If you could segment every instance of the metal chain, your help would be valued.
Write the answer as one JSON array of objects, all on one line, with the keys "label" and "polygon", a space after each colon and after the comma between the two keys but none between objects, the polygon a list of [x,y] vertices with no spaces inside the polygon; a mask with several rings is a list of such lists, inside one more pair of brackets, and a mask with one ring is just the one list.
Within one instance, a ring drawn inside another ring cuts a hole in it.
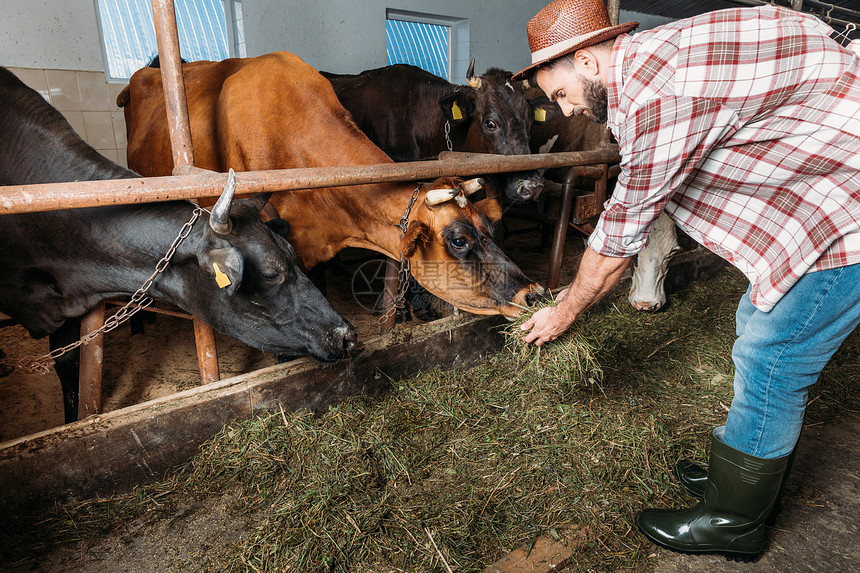
[{"label": "metal chain", "polygon": [[451,131],[450,122],[446,120],[444,131],[447,149],[449,152],[453,152],[453,146],[452,142],[450,138],[450,129]]},{"label": "metal chain", "polygon": [[400,232],[399,236],[401,240],[400,257],[400,266],[398,272],[398,289],[392,302],[392,306],[379,317],[378,324],[383,325],[399,310],[405,308],[405,296],[408,289],[408,282],[410,271],[410,261],[402,254],[402,240],[407,230],[411,211],[416,201],[421,186],[419,183],[414,190],[407,205],[404,214],[395,225],[400,228]]},{"label": "metal chain", "polygon": [[102,327],[84,336],[77,341],[52,351],[45,355],[37,358],[30,356],[23,358],[16,363],[16,367],[23,369],[29,372],[47,373],[58,357],[66,353],[90,342],[101,334],[113,330],[132,316],[152,304],[153,298],[145,296],[157,276],[167,268],[180,243],[189,235],[194,224],[201,214],[208,211],[196,205],[191,217],[183,226],[166,253],[157,264],[153,273],[133,295],[128,303],[107,319]]}]

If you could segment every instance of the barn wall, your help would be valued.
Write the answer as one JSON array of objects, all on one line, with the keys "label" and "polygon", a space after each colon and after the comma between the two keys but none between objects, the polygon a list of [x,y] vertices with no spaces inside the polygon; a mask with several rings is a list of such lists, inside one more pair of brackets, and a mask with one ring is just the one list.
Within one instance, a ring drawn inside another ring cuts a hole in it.
[{"label": "barn wall", "polygon": [[7,67],[41,68],[71,70],[104,71],[104,66],[99,37],[94,0],[2,0],[2,33],[0,37],[0,63]]},{"label": "barn wall", "polygon": [[107,84],[104,72],[105,67],[100,40],[94,0],[3,0],[3,32],[0,36],[0,64],[8,68],[28,85],[41,93],[43,97],[61,112],[81,137],[101,153],[114,161],[125,164],[126,137],[124,120],[121,111],[115,104],[115,98],[122,84]]},{"label": "barn wall", "polygon": [[[293,51],[315,68],[338,73],[351,73],[387,65],[385,26],[386,8],[469,20],[469,54],[476,59],[476,71],[481,72],[492,66],[515,71],[530,63],[526,34],[526,23],[550,0],[399,0],[322,0],[315,2],[284,2],[280,0],[242,0],[246,43],[249,56],[280,50]],[[621,22],[632,21],[634,14],[621,11]],[[463,83],[464,79],[455,75],[454,82]]]},{"label": "barn wall", "polygon": [[[311,65],[319,69],[341,73],[354,72],[387,65],[385,26],[386,8],[432,15],[469,19],[470,55],[476,58],[479,73],[492,65],[511,70],[527,62],[528,52],[524,27],[532,16],[546,4],[545,0],[495,0],[491,3],[481,0],[342,0],[324,0],[316,2],[283,2],[279,0],[243,0],[246,42],[249,56],[281,49],[295,52]],[[455,77],[455,81],[462,83],[465,79]]]},{"label": "barn wall", "polygon": [[[295,52],[316,68],[340,72],[352,71],[385,65],[385,8],[468,19],[470,23],[469,52],[477,58],[479,70],[494,66],[514,70],[528,64],[529,56],[525,33],[526,22],[548,2],[543,0],[430,0],[321,0],[314,1],[242,0],[248,56],[279,50]],[[95,0],[3,0],[3,32],[0,36],[0,64],[7,67],[104,72],[104,63],[98,30]],[[667,20],[622,11],[621,21],[637,19],[647,28]]]},{"label": "barn wall", "polygon": [[[385,16],[387,8],[470,20],[467,54],[477,59],[477,72],[496,66],[514,71],[529,63],[529,55],[525,33],[526,22],[549,0],[411,0],[289,0],[242,0],[247,55],[252,56],[278,50],[293,51],[316,68],[336,72],[353,72],[385,65]],[[89,144],[114,161],[125,164],[126,135],[121,110],[115,106],[115,99],[122,83],[107,83],[94,0],[3,0],[3,32],[0,36],[0,64],[9,68],[63,113],[73,127]],[[621,21],[639,19],[645,28],[655,24],[640,14],[622,12]],[[454,78],[459,83],[464,82],[464,68]]]}]

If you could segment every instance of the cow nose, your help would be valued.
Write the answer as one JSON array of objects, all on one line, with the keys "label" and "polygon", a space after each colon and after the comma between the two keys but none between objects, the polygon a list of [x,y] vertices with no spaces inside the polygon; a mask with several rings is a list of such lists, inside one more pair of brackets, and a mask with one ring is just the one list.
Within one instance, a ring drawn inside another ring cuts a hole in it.
[{"label": "cow nose", "polygon": [[521,200],[526,201],[532,199],[531,191],[524,185],[519,185],[517,189],[517,197]]},{"label": "cow nose", "polygon": [[535,292],[531,292],[525,295],[525,301],[527,306],[533,306],[537,303],[544,299],[544,294]]},{"label": "cow nose", "polygon": [[524,182],[519,185],[517,191],[518,198],[525,201],[537,199],[543,189],[543,181],[538,182]]},{"label": "cow nose", "polygon": [[637,310],[645,312],[655,312],[661,308],[662,304],[658,302],[649,303],[647,302],[633,302],[632,304]]},{"label": "cow nose", "polygon": [[349,329],[345,335],[343,339],[343,348],[347,354],[351,354],[356,345],[357,341],[357,334],[355,330]]}]

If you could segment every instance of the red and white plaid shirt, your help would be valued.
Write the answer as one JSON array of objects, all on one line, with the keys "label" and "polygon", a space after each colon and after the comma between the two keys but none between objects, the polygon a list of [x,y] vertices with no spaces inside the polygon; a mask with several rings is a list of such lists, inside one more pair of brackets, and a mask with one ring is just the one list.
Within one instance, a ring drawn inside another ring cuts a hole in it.
[{"label": "red and white plaid shirt", "polygon": [[843,48],[828,36],[833,30],[814,17],[780,7],[768,6],[717,11],[620,38],[613,49],[608,85],[610,127],[619,143],[622,159],[619,181],[588,244],[598,253],[609,256],[631,256],[643,248],[652,224],[663,210],[690,236],[740,269],[752,281],[752,301],[758,309],[769,311],[797,280],[807,272],[860,263],[860,41]]}]

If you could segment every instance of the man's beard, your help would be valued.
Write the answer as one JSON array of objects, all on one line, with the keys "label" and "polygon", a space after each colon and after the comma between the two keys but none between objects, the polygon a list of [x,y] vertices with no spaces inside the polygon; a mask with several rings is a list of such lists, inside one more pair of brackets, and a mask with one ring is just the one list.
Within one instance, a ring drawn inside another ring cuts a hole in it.
[{"label": "man's beard", "polygon": [[608,120],[608,100],[607,89],[605,85],[595,80],[582,78],[585,102],[589,109],[585,114],[593,123],[599,124],[604,123]]}]

